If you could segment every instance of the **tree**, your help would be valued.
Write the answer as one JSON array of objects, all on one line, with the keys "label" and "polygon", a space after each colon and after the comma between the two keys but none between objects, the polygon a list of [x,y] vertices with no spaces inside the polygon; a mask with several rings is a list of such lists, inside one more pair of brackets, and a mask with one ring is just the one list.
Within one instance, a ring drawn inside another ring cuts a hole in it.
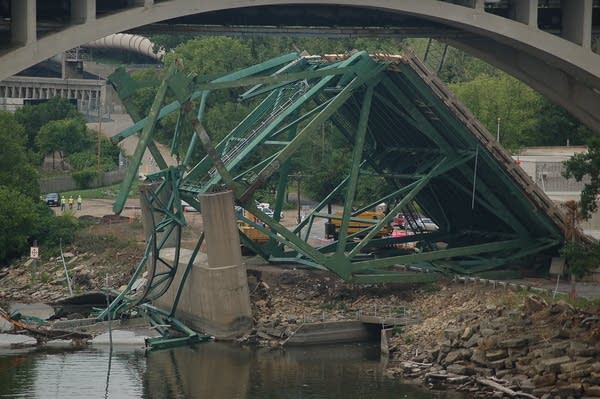
[{"label": "tree", "polygon": [[67,119],[51,121],[40,128],[38,136],[36,138],[36,142],[41,151],[45,154],[59,152],[61,157],[62,164],[66,156],[87,149],[91,144],[90,136],[87,131],[87,128],[83,120],[78,119]]},{"label": "tree", "polygon": [[34,210],[35,204],[33,199],[18,191],[13,188],[0,187],[0,226],[3,226],[0,230],[0,262],[4,262],[19,255],[25,251],[30,245],[29,241],[30,233],[33,229],[37,218]]},{"label": "tree", "polygon": [[566,145],[584,145],[592,136],[592,132],[569,114],[567,111],[545,99],[542,99],[536,123],[535,134],[531,136],[529,145],[563,146]]},{"label": "tree", "polygon": [[581,194],[579,207],[581,216],[586,220],[590,218],[592,214],[598,210],[597,198],[600,193],[600,138],[594,137],[589,140],[587,153],[582,153],[576,154],[568,160],[564,162],[565,169],[564,173],[564,177],[569,178],[575,178],[576,181],[581,182],[584,178],[589,177],[589,182],[585,184]]},{"label": "tree", "polygon": [[59,97],[54,97],[44,103],[33,105],[26,105],[15,112],[15,119],[24,127],[27,138],[26,144],[28,148],[36,149],[36,137],[40,128],[44,125],[53,120],[58,120],[62,119],[75,118],[83,119],[81,115],[77,110],[76,106],[72,104],[69,100]]},{"label": "tree", "polygon": [[38,175],[34,167],[30,164],[26,154],[25,147],[26,138],[23,127],[18,123],[13,115],[7,112],[0,111],[0,141],[2,144],[0,147],[0,186],[12,189],[25,195],[31,198],[37,198],[39,194]]},{"label": "tree", "polygon": [[450,88],[460,99],[492,133],[496,133],[500,123],[500,142],[505,148],[512,149],[531,144],[531,137],[535,135],[536,129],[536,122],[539,116],[541,97],[532,89],[515,79],[505,74],[498,76],[481,75],[469,82],[449,85]]},{"label": "tree", "polygon": [[233,38],[221,36],[211,36],[198,38],[191,40],[180,45],[175,48],[173,53],[170,53],[165,56],[165,65],[169,65],[177,59],[181,59],[186,72],[194,73],[200,76],[209,75],[216,75],[231,72],[250,65],[254,63],[249,46],[245,45],[239,40]]}]

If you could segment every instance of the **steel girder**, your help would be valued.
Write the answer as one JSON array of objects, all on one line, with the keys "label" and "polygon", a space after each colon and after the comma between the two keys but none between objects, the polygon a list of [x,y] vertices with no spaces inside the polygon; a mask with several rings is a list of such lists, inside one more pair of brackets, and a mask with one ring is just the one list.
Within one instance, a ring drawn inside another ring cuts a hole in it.
[{"label": "steel girder", "polygon": [[[236,203],[258,217],[260,224],[240,216],[247,223],[270,238],[268,243],[260,245],[242,234],[241,241],[270,262],[296,262],[333,272],[345,279],[360,282],[432,280],[445,273],[479,273],[555,247],[562,241],[562,220],[556,210],[510,164],[504,151],[479,124],[414,57],[384,56],[359,52],[346,56],[301,57],[293,53],[214,79],[185,75],[175,66],[170,67],[160,85],[149,115],[143,119],[133,115],[134,125],[112,139],[118,141],[141,131],[140,140],[114,210],[120,213],[144,151],[150,147],[157,120],[175,112],[179,113],[170,151],[186,147],[184,161],[169,169],[160,162],[162,170],[147,177],[151,181],[167,181],[174,188],[169,207],[164,213],[173,213],[172,206],[181,197],[199,209],[197,195],[226,187],[234,192]],[[291,231],[280,223],[278,216],[270,217],[257,208],[254,193],[270,179],[277,179],[278,189],[274,208],[276,216],[281,212],[289,171],[289,161],[325,121],[330,121],[352,146],[351,165],[347,176],[331,194],[322,199],[310,214]],[[202,123],[208,98],[216,89],[249,88],[240,99],[261,99],[260,104],[219,143],[214,144]],[[322,211],[335,193],[343,193],[345,197],[338,240],[318,246],[309,244],[308,236],[316,223],[337,218]],[[423,212],[439,225],[439,231],[432,233],[422,231],[417,222],[410,226],[415,235],[402,237],[378,237],[378,233],[399,212],[416,217]],[[387,182],[387,194],[356,210],[355,194],[359,180],[377,175]],[[386,216],[358,233],[350,234],[348,225],[365,210],[383,201],[393,205]],[[131,101],[135,87],[131,79],[119,72],[110,78],[126,105]],[[410,273],[399,271],[398,265],[415,266],[438,273]],[[206,155],[194,163],[191,153],[200,145]],[[404,243],[419,243],[419,252],[407,252]],[[194,132],[189,142],[183,143],[184,128]],[[164,104],[167,93],[176,100]]]}]

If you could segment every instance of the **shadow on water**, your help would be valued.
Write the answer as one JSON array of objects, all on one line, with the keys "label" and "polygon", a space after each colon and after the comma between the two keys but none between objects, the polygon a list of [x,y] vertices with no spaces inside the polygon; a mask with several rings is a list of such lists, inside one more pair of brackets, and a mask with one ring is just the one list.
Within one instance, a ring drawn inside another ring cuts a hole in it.
[{"label": "shadow on water", "polygon": [[0,397],[22,398],[127,398],[162,399],[172,398],[251,399],[269,399],[368,398],[373,399],[404,398],[419,399],[444,398],[459,398],[463,396],[441,392],[431,392],[385,377],[377,346],[354,345],[311,348],[291,348],[284,351],[252,350],[219,343],[206,343],[191,348],[185,347],[146,353],[133,348],[115,347],[111,360],[110,385],[106,386],[109,349],[53,350],[49,349],[28,351],[0,351]]},{"label": "shadow on water", "polygon": [[365,398],[382,399],[402,397],[420,399],[462,397],[442,392],[436,393],[401,383],[384,375],[382,363],[379,358],[378,346],[355,345],[305,348],[289,348],[285,350],[253,350],[219,344],[198,345],[194,350],[180,348],[169,351],[159,351],[148,354],[148,367],[145,379],[145,394],[147,398],[157,399],[172,398],[241,398],[245,399],[294,398],[312,399],[323,398]]}]

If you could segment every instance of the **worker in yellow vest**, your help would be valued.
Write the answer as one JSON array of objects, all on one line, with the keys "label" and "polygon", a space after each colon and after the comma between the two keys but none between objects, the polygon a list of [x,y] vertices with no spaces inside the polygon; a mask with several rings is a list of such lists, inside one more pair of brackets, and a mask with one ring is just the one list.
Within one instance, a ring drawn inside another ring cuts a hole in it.
[{"label": "worker in yellow vest", "polygon": [[65,210],[66,202],[66,198],[63,196],[62,195],[60,200],[61,204],[61,211],[64,211]]},{"label": "worker in yellow vest", "polygon": [[69,209],[73,209],[74,200],[72,196],[70,196],[68,201],[69,207]]},{"label": "worker in yellow vest", "polygon": [[81,195],[78,195],[77,200],[77,210],[81,210],[82,204],[82,199]]}]

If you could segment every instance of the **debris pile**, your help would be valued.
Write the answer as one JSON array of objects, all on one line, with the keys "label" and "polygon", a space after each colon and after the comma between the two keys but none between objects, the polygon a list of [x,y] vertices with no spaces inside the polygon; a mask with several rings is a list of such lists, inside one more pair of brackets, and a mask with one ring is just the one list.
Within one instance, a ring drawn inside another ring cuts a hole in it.
[{"label": "debris pile", "polygon": [[254,330],[239,340],[239,343],[273,347],[282,345],[297,331],[302,324],[309,323],[357,320],[363,315],[376,315],[383,318],[400,314],[404,315],[408,306],[407,300],[412,296],[411,289],[399,289],[382,285],[365,286],[348,283],[328,273],[324,272],[289,269],[282,272],[275,267],[267,266],[249,270],[249,283],[254,321]]}]

